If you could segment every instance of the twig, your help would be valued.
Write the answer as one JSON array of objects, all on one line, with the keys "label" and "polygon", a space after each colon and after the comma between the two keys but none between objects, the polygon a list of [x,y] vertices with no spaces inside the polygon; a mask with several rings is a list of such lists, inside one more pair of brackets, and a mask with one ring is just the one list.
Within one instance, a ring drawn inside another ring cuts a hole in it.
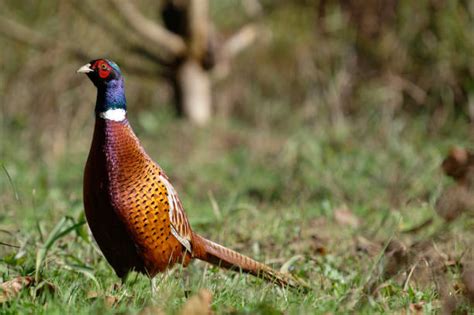
[{"label": "twig", "polygon": [[258,32],[257,28],[255,24],[249,24],[244,26],[240,29],[228,39],[225,42],[222,47],[222,54],[228,58],[232,58],[238,54],[252,44],[257,38]]},{"label": "twig", "polygon": [[0,245],[7,246],[7,247],[20,248],[20,246],[10,244],[6,243],[0,241]]},{"label": "twig", "polygon": [[223,43],[220,49],[218,58],[218,62],[215,67],[213,71],[213,76],[216,80],[220,80],[228,76],[230,72],[230,68],[231,60],[242,51],[252,44],[257,38],[258,30],[255,24],[248,24],[244,26]]},{"label": "twig", "polygon": [[[113,59],[121,60],[121,64],[126,64],[132,54],[138,55],[132,65],[128,65],[127,68],[136,68],[138,73],[142,73],[151,72],[146,70],[150,70],[150,65],[146,64],[139,65],[138,60],[142,60],[144,64],[144,57],[156,64],[164,66],[169,66],[170,60],[163,55],[163,51],[154,46],[148,45],[137,37],[126,27],[120,27],[109,14],[100,10],[92,0],[74,0],[72,3],[76,10],[92,23],[102,29],[109,36],[114,38],[114,42],[124,49],[117,49],[117,54],[124,50],[131,53],[121,58],[116,57]],[[96,18],[100,15],[100,19]],[[156,75],[155,70],[153,75]]]},{"label": "twig", "polygon": [[161,48],[166,50],[176,57],[184,54],[187,48],[186,44],[182,38],[168,31],[164,28],[144,16],[130,1],[118,0],[109,0],[116,9],[123,20],[125,22],[140,36],[146,41],[150,41]]}]

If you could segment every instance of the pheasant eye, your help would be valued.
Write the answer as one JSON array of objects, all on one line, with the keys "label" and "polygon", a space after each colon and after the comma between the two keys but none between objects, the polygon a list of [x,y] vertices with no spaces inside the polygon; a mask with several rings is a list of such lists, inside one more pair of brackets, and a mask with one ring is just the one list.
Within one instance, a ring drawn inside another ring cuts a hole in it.
[{"label": "pheasant eye", "polygon": [[108,77],[110,73],[110,70],[107,64],[103,63],[102,62],[99,66],[99,70],[98,73],[100,78],[104,79]]}]

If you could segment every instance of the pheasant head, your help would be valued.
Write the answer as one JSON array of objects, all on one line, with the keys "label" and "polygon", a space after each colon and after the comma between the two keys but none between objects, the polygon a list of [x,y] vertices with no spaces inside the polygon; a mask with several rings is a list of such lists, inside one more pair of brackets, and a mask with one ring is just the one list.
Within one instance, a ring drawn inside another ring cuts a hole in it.
[{"label": "pheasant head", "polygon": [[126,102],[124,86],[124,81],[120,69],[116,63],[110,60],[104,59],[99,59],[91,61],[77,70],[78,73],[85,73],[97,88],[97,98],[95,110],[97,116],[118,121],[125,119],[126,111]]}]

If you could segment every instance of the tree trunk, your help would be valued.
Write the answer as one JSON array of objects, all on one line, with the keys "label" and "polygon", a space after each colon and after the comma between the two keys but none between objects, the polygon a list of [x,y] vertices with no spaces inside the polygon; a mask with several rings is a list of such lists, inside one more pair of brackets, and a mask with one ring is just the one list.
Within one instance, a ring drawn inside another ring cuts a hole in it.
[{"label": "tree trunk", "polygon": [[176,73],[176,78],[174,84],[177,105],[180,112],[191,121],[198,125],[205,125],[210,119],[212,110],[211,109],[211,104],[212,100],[211,93],[211,84],[209,74],[202,66],[200,62],[193,59],[187,59],[178,66]]}]

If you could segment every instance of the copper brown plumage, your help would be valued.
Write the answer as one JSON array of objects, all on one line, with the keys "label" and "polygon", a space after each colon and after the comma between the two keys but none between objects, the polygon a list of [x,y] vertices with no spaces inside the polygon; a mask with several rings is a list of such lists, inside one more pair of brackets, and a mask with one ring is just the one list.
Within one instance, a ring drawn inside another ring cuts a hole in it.
[{"label": "copper brown plumage", "polygon": [[87,220],[100,249],[119,277],[124,277],[129,271],[133,270],[145,273],[152,277],[177,263],[181,263],[186,266],[192,258],[196,258],[227,269],[234,269],[273,281],[281,285],[300,286],[300,282],[289,275],[280,273],[265,265],[206,239],[193,232],[176,191],[163,171],[145,152],[125,116],[125,98],[123,88],[123,81],[118,65],[108,60],[101,59],[93,61],[78,71],[87,73],[98,89],[95,129],[90,152],[86,165],[84,179],[84,203]]}]

